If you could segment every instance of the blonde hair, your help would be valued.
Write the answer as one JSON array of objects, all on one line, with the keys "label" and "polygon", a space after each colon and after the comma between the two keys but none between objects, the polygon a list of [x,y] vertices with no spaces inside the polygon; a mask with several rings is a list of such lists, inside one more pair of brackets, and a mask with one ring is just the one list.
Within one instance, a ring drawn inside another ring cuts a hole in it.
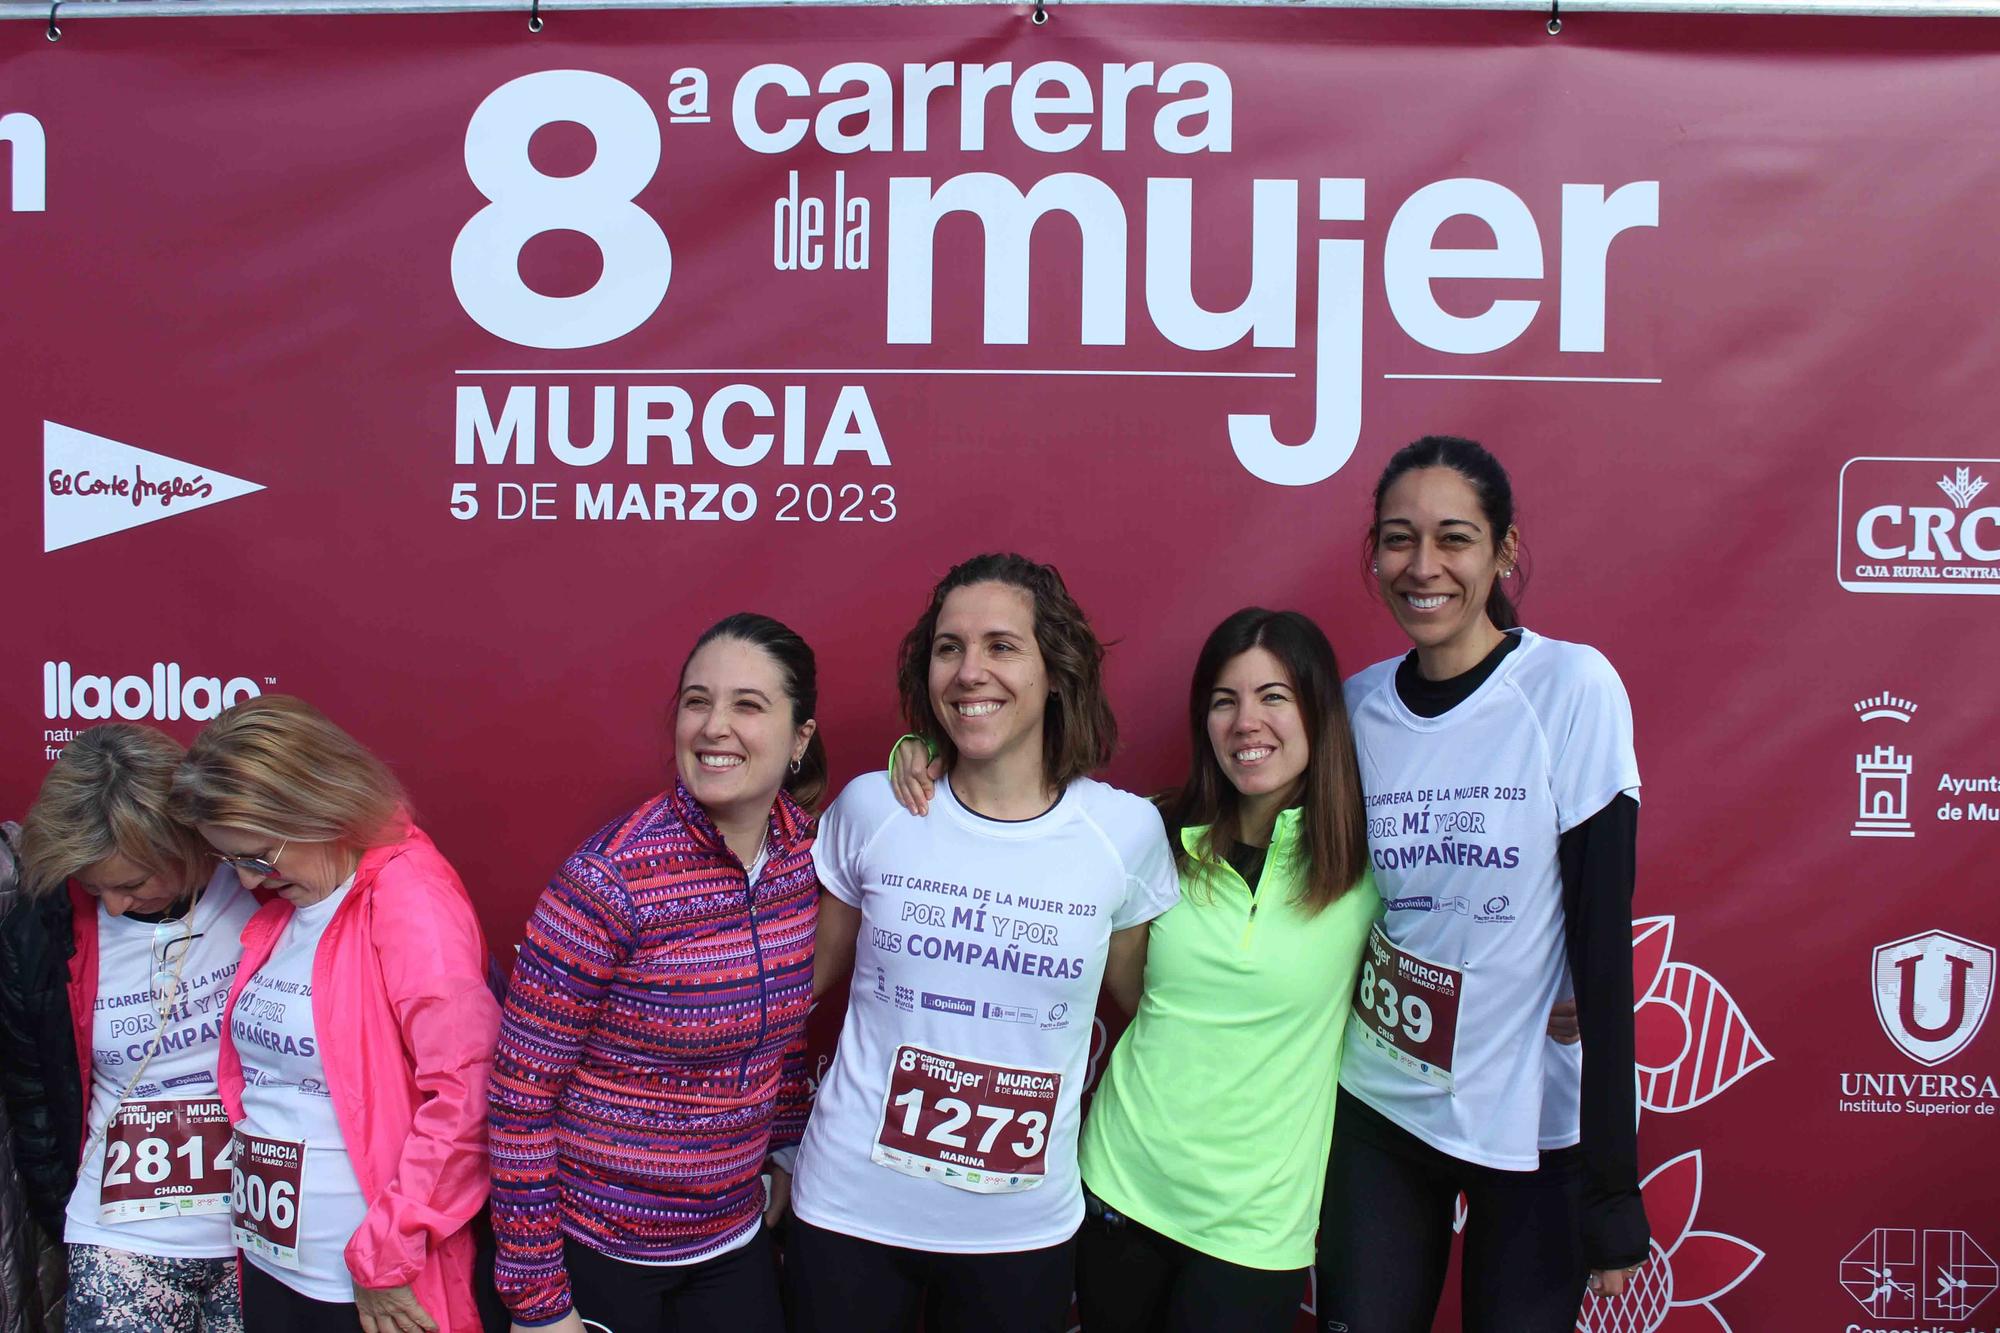
[{"label": "blonde hair", "polygon": [[31,898],[57,892],[67,880],[113,855],[122,855],[142,869],[177,879],[180,892],[188,892],[206,879],[212,856],[190,825],[177,821],[170,810],[170,787],[185,751],[172,737],[152,727],[120,722],[89,727],[68,743],[48,773],[21,829],[22,891]]},{"label": "blonde hair", "polygon": [[173,777],[171,800],[175,816],[191,825],[214,824],[296,842],[335,842],[362,849],[392,841],[406,821],[407,801],[402,787],[385,764],[315,708],[298,698],[273,694],[247,700],[225,710],[203,729]]}]

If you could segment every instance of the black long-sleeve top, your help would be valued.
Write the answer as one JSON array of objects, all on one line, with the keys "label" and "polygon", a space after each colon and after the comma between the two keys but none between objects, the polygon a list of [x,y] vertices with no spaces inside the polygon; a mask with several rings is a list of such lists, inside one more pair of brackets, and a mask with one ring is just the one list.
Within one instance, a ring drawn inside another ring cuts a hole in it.
[{"label": "black long-sleeve top", "polygon": [[[1638,802],[1623,794],[1559,837],[1558,860],[1563,892],[1567,958],[1575,991],[1582,1045],[1580,1132],[1586,1179],[1583,1236],[1587,1262],[1592,1269],[1624,1268],[1641,1262],[1648,1256],[1649,1229],[1638,1183],[1637,1118],[1631,928],[1635,877]],[[1437,718],[1470,697],[1521,641],[1511,633],[1472,670],[1437,682],[1422,677],[1414,650],[1399,665],[1394,682],[1401,701],[1413,714]]]}]

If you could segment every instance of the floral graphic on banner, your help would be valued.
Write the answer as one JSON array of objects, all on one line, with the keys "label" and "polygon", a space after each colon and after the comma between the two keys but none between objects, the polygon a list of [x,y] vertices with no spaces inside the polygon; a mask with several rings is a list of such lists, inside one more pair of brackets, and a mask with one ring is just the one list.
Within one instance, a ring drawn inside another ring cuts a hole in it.
[{"label": "floral graphic on banner", "polygon": [[[1669,1113],[1684,1111],[1703,1104],[1773,1057],[1762,1045],[1732,997],[1710,974],[1689,964],[1669,961],[1675,917],[1660,916],[1636,919],[1633,924],[1636,1062],[1640,1103],[1644,1110]],[[1462,1232],[1468,1215],[1466,1201],[1461,1194],[1454,1204],[1454,1230]]]},{"label": "floral graphic on banner", "polygon": [[1637,1271],[1623,1298],[1611,1300],[1586,1299],[1576,1325],[1580,1333],[1730,1333],[1730,1325],[1713,1303],[1739,1285],[1762,1261],[1765,1252],[1734,1236],[1695,1228],[1704,1178],[1699,1148],[1664,1163],[1642,1182],[1654,1234],[1647,1262]]},{"label": "floral graphic on banner", "polygon": [[1674,927],[1672,915],[1637,919],[1633,926],[1635,1010],[1635,1032],[1640,1102],[1646,1110],[1673,1113],[1699,1106],[1773,1058],[1760,1042],[1730,994],[1710,974],[1688,964],[1669,961]]}]

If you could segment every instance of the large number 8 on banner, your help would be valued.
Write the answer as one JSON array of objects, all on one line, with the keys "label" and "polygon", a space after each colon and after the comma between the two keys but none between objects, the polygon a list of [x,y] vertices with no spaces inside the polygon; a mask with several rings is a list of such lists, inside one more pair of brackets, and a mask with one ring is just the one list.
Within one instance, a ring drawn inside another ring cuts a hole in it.
[{"label": "large number 8 on banner", "polygon": [[[632,200],[652,179],[661,157],[658,119],[637,92],[616,78],[583,70],[549,70],[516,78],[492,92],[474,112],[466,132],[465,161],[472,182],[490,202],[467,222],[454,244],[451,260],[452,283],[466,313],[490,333],[519,345],[550,349],[593,346],[630,333],[651,316],[663,300],[671,277],[671,248],[658,223]],[[518,272],[521,250],[531,238],[552,230],[578,231],[598,245],[603,261],[600,278],[587,292],[565,297],[548,297],[529,288]],[[595,157],[586,169],[571,177],[550,176],[538,170],[529,157],[529,142],[539,129],[558,122],[581,123],[595,139]]]}]

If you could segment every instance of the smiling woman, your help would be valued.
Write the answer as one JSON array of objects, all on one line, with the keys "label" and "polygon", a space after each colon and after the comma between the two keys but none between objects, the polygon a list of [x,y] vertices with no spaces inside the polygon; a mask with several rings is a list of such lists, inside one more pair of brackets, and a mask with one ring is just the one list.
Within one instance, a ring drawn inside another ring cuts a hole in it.
[{"label": "smiling woman", "polygon": [[828,812],[814,856],[824,888],[815,988],[828,989],[854,964],[845,1024],[799,1155],[795,1224],[786,1255],[795,1333],[896,1333],[922,1325],[932,1333],[1048,1333],[1065,1328],[1074,1272],[1074,1236],[1085,1209],[1076,1160],[1080,1102],[1100,981],[1117,995],[1136,991],[1148,923],[1178,898],[1164,827],[1151,805],[1086,776],[1108,758],[1117,731],[1100,680],[1103,648],[1055,568],[1007,553],[965,560],[941,579],[901,648],[898,682],[907,724],[937,747],[944,767],[928,817],[903,810],[883,772],[856,778]]},{"label": "smiling woman", "polygon": [[585,1319],[614,1330],[675,1326],[775,1333],[783,1327],[766,1228],[784,1212],[789,1176],[774,1164],[768,1205],[760,1177],[771,1151],[797,1142],[808,1111],[804,1024],[810,1005],[818,887],[811,859],[814,805],[824,785],[827,759],[816,731],[816,661],[801,637],[771,618],[744,612],[714,625],[699,638],[681,670],[674,713],[675,782],[669,790],[610,821],[566,860],[533,909],[509,989],[491,1099],[496,1283],[517,1324],[575,1332]]},{"label": "smiling woman", "polygon": [[[1363,786],[1371,808],[1398,813],[1370,819],[1367,836],[1384,914],[1369,940],[1349,1025],[1318,1243],[1319,1313],[1324,1329],[1428,1329],[1450,1258],[1452,1199],[1466,1194],[1462,1305],[1491,1327],[1560,1333],[1574,1326],[1584,1291],[1614,1298],[1650,1251],[1637,1174],[1631,922],[1639,783],[1630,706],[1617,673],[1599,651],[1521,629],[1507,591],[1521,553],[1510,480],[1493,454],[1470,440],[1433,435],[1398,450],[1379,479],[1369,533],[1373,579],[1413,649],[1361,672],[1347,686]],[[1582,1033],[1581,1048],[1549,1041],[1544,1016],[1574,992]]]}]

